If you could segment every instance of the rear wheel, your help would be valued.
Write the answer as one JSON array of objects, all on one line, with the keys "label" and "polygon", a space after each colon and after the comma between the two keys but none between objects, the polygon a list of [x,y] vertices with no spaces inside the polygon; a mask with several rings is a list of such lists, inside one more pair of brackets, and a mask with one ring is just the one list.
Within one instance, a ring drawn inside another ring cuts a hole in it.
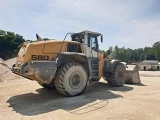
[{"label": "rear wheel", "polygon": [[126,70],[123,64],[119,63],[116,63],[113,69],[113,71],[110,76],[111,77],[107,77],[107,81],[110,85],[118,87],[123,86],[124,82],[125,84],[126,74]]},{"label": "rear wheel", "polygon": [[79,63],[71,62],[73,63],[68,63],[60,67],[57,73],[57,75],[55,81],[55,86],[58,92],[66,96],[74,96],[79,95],[84,92],[85,89],[87,84],[88,78],[87,72],[85,68],[80,64]]}]

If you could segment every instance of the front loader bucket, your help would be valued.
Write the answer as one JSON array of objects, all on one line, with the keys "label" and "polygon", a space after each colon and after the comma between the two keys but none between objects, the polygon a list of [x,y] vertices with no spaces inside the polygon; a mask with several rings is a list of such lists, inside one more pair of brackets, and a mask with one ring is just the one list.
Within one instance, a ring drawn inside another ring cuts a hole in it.
[{"label": "front loader bucket", "polygon": [[127,73],[126,78],[126,79],[125,83],[132,84],[137,84],[141,83],[141,82],[139,74],[137,65],[127,65],[128,68],[126,68]]}]

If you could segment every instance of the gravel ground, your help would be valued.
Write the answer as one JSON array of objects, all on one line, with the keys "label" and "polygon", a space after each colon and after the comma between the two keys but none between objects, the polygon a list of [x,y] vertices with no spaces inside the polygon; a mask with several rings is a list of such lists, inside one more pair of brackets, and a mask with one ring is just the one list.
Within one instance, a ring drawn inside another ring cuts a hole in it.
[{"label": "gravel ground", "polygon": [[3,80],[3,82],[0,82],[0,120],[61,120],[107,120],[136,120],[140,119],[149,120],[160,120],[160,86],[159,88],[160,82],[160,72],[144,72],[140,72],[142,84],[138,85],[130,85],[126,84],[122,87],[110,87],[106,82],[102,80],[98,83],[88,84],[86,91],[82,95],[74,97],[65,97],[59,94],[55,89],[51,90],[48,90],[38,85],[37,82],[28,80],[28,79]]},{"label": "gravel ground", "polygon": [[11,68],[14,63],[16,59],[17,58],[8,59],[10,60],[4,61],[4,60],[0,58],[0,82],[2,82],[6,80],[10,80],[19,79],[22,77],[16,75],[11,72]]}]

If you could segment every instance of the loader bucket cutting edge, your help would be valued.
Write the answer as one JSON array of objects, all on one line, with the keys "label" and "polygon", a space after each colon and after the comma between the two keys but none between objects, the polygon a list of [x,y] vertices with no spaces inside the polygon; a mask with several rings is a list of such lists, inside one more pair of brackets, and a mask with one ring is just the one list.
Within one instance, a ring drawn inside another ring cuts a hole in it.
[{"label": "loader bucket cutting edge", "polygon": [[140,84],[141,82],[139,74],[137,65],[127,65],[128,68],[126,68],[127,74],[126,75],[126,79],[125,83],[132,84]]}]

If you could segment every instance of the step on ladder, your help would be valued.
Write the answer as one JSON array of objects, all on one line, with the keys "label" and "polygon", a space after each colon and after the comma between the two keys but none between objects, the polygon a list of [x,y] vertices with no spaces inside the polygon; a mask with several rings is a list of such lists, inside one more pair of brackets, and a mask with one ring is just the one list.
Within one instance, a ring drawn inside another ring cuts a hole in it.
[{"label": "step on ladder", "polygon": [[99,78],[99,59],[97,58],[92,58],[91,61],[91,72],[92,70],[91,75],[93,79],[92,78],[92,82],[97,81],[97,78]]}]

